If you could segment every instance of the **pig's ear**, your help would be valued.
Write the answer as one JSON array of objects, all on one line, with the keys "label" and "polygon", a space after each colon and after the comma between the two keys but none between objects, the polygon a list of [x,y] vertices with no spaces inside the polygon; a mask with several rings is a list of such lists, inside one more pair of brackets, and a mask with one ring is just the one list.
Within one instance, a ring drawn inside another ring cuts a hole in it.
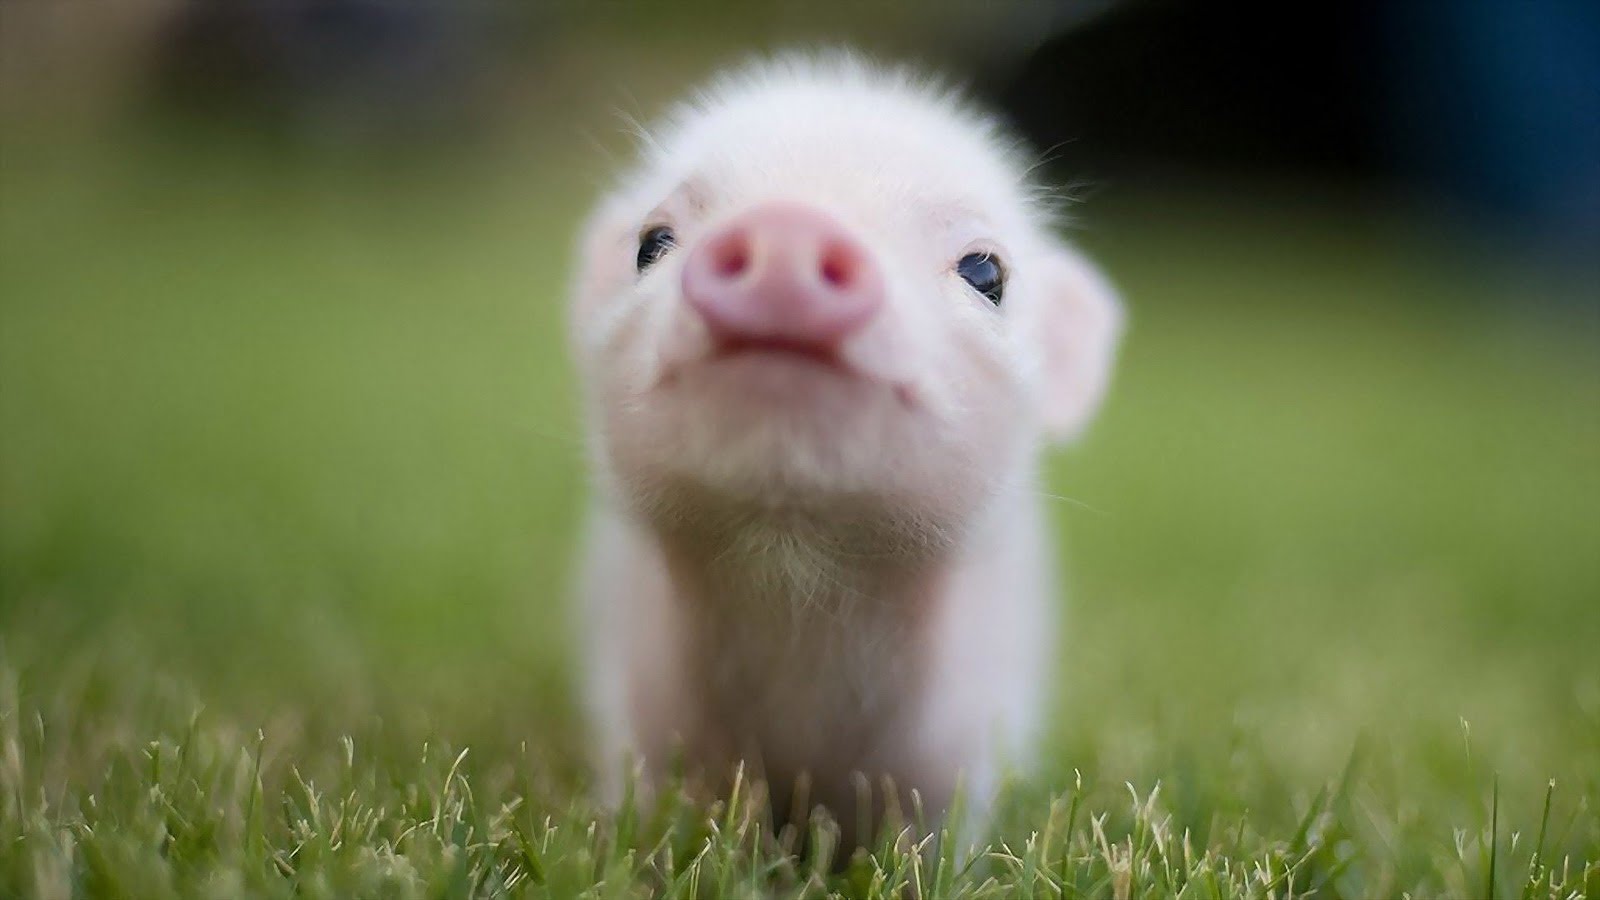
[{"label": "pig's ear", "polygon": [[1039,319],[1043,352],[1042,416],[1045,427],[1053,439],[1065,441],[1077,436],[1092,418],[1107,390],[1125,318],[1116,291],[1099,269],[1071,247],[1058,245],[1051,247],[1044,269],[1045,302]]},{"label": "pig's ear", "polygon": [[579,237],[577,249],[577,264],[573,277],[572,297],[573,311],[579,314],[621,289],[634,275],[634,235],[631,221],[620,198],[613,197],[603,200],[585,222]]}]

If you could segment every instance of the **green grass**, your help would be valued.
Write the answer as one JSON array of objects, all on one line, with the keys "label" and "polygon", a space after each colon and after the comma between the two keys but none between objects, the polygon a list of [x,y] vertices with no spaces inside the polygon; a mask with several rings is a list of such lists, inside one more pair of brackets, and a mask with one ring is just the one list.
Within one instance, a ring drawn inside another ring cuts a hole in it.
[{"label": "green grass", "polygon": [[1092,436],[1052,466],[1070,582],[1052,734],[1041,772],[1010,789],[980,853],[937,840],[912,853],[889,842],[840,871],[765,831],[754,791],[709,807],[669,791],[635,816],[602,816],[587,799],[565,590],[583,493],[582,454],[562,347],[561,295],[573,225],[589,195],[571,157],[549,149],[512,167],[267,162],[248,153],[103,150],[66,156],[13,146],[4,158],[0,261],[0,896],[421,896],[1291,896],[1600,897],[1600,324],[1592,305],[1562,305],[1488,260],[1440,253],[1402,227],[1302,206],[1116,196],[1085,209],[1085,241],[1127,291],[1134,323],[1115,396]]}]

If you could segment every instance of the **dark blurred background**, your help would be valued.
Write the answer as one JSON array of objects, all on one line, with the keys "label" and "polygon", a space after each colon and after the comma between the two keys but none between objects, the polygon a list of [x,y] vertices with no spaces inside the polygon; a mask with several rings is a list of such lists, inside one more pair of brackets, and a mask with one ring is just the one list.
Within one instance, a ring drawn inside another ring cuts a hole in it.
[{"label": "dark blurred background", "polygon": [[1409,203],[1518,242],[1517,250],[1561,254],[1581,264],[1600,240],[1600,9],[1581,0],[1417,0],[1300,5],[1254,0],[1082,0],[1075,2],[796,4],[480,2],[458,4],[372,0],[273,0],[206,3],[136,0],[118,4],[20,2],[7,5],[7,94],[9,105],[55,105],[62,91],[135,113],[168,113],[290,144],[366,141],[434,145],[467,142],[506,122],[529,92],[577,107],[542,126],[557,130],[588,125],[618,89],[654,105],[654,88],[749,51],[845,41],[951,74],[1004,114],[1069,183],[1142,185],[1153,180],[1311,180],[1351,194]]},{"label": "dark blurred background", "polygon": [[1575,0],[1294,3],[1101,0],[1062,2],[675,3],[347,0],[248,2],[8,0],[0,3],[0,651],[39,682],[135,672],[196,685],[216,710],[276,711],[336,735],[371,709],[505,738],[510,708],[556,748],[575,743],[565,586],[585,491],[573,387],[562,350],[562,306],[575,224],[630,153],[629,128],[720,67],[769,50],[840,42],[947,74],[999,110],[1046,158],[1045,175],[1075,198],[1073,234],[1123,288],[1133,324],[1113,398],[1087,442],[1055,458],[1049,489],[1079,502],[1061,506],[1072,609],[1062,651],[1061,759],[1148,781],[1248,730],[1288,770],[1337,771],[1361,731],[1449,755],[1461,716],[1531,784],[1566,771],[1589,785],[1600,733],[1600,163],[1600,4]]}]

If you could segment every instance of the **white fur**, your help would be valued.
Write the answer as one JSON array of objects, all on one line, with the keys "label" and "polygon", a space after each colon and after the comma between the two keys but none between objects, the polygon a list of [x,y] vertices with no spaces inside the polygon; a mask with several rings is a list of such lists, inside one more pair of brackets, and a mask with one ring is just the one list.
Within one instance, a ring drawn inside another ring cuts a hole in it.
[{"label": "white fur", "polygon": [[[945,807],[960,780],[972,807],[984,807],[1004,766],[1025,760],[1048,686],[1053,591],[1049,540],[1034,477],[1046,436],[1069,437],[1090,418],[1105,388],[1120,328],[1118,305],[1103,277],[1052,235],[1042,193],[1026,179],[1024,161],[994,125],[946,92],[847,57],[789,58],[737,71],[677,110],[646,144],[640,165],[600,205],[585,228],[573,298],[572,341],[584,384],[597,487],[583,588],[589,639],[589,682],[603,784],[615,799],[628,757],[659,778],[680,751],[694,769],[715,779],[739,760],[772,777],[779,797],[805,772],[818,799],[848,821],[856,773],[917,789],[932,810]],[[678,271],[689,248],[720,222],[768,199],[818,206],[855,234],[884,273],[888,294],[882,314],[845,346],[843,357],[864,377],[850,379],[779,360],[706,362],[708,336],[679,296]],[[954,274],[957,260],[976,249],[997,253],[1008,273],[1004,305],[996,310]],[[680,245],[640,276],[633,267],[639,234],[658,223],[672,226]]]}]

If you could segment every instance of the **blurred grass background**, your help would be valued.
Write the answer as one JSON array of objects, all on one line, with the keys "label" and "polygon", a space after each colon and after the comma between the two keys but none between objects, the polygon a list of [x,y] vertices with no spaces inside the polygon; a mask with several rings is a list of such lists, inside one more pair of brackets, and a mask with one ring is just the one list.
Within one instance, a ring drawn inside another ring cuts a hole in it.
[{"label": "blurred grass background", "polygon": [[[134,746],[194,707],[242,735],[265,728],[272,758],[292,762],[355,733],[369,752],[405,757],[429,739],[500,760],[532,752],[558,792],[580,787],[583,736],[573,697],[573,633],[566,591],[585,492],[582,442],[564,350],[563,302],[574,228],[613,164],[595,147],[624,147],[604,101],[612,84],[647,84],[632,99],[646,113],[704,68],[672,56],[631,64],[613,49],[611,81],[526,96],[512,126],[470,151],[358,144],[286,149],[178,118],[67,129],[47,116],[8,119],[0,161],[0,652],[14,692],[67,728],[100,729],[60,747],[59,778],[88,778],[108,747]],[[1107,184],[1076,210],[1076,238],[1121,285],[1133,321],[1113,398],[1086,442],[1055,455],[1050,471],[1069,574],[1053,734],[1040,786],[1069,785],[1074,768],[1111,792],[1161,783],[1179,821],[1292,829],[1313,792],[1355,766],[1395,854],[1427,854],[1482,813],[1496,772],[1504,817],[1531,827],[1552,777],[1567,850],[1594,859],[1600,831],[1600,316],[1593,285],[1459,239],[1446,222],[1325,185],[1261,182]]]}]

